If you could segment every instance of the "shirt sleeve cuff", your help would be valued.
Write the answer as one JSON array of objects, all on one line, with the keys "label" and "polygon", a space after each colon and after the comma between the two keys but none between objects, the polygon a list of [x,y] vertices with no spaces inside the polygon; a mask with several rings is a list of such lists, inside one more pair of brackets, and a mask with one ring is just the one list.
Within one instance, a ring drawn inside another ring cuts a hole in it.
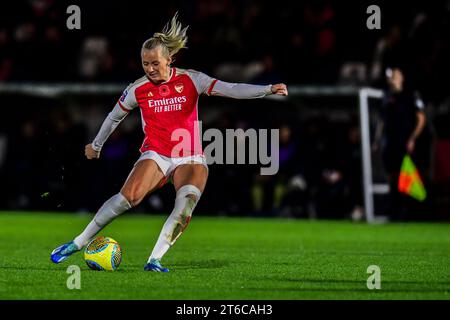
[{"label": "shirt sleeve cuff", "polygon": [[91,147],[92,145],[92,149],[98,152],[100,152],[102,148],[101,146],[97,145],[95,141],[93,143],[92,141]]}]

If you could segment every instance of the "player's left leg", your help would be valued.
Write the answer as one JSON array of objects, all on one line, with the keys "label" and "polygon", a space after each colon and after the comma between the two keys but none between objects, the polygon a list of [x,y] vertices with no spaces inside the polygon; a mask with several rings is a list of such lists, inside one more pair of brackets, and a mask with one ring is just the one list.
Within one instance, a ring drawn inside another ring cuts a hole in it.
[{"label": "player's left leg", "polygon": [[145,270],[164,272],[168,272],[168,269],[161,267],[160,260],[181,235],[188,225],[195,207],[198,202],[206,184],[208,173],[206,166],[196,163],[188,163],[178,166],[175,170],[173,176],[173,181],[176,192],[175,206],[172,212],[166,221],[160,234],[156,244],[151,254],[145,267]]}]

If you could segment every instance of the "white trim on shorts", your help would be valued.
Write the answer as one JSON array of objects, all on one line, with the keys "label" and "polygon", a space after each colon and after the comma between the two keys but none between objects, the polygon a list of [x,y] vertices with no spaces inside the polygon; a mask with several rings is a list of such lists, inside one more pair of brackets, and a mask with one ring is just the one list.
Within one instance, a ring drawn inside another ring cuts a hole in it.
[{"label": "white trim on shorts", "polygon": [[189,162],[193,162],[204,165],[209,172],[205,156],[201,154],[184,157],[179,157],[173,158],[167,157],[156,152],[151,150],[149,150],[142,153],[138,160],[136,161],[135,165],[140,161],[148,159],[154,160],[157,164],[161,170],[165,177],[170,177],[176,168],[181,165],[185,164]]}]

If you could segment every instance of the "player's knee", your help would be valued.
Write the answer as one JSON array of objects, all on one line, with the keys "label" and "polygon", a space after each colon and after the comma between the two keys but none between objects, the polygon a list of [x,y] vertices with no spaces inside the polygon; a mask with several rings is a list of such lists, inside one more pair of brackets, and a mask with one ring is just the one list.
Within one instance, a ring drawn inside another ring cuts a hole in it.
[{"label": "player's knee", "polygon": [[136,188],[132,189],[122,189],[121,192],[124,197],[128,200],[129,204],[133,207],[137,206],[143,199],[145,195],[145,192],[140,188]]},{"label": "player's knee", "polygon": [[177,198],[187,198],[191,199],[196,202],[198,201],[201,195],[201,192],[196,186],[192,185],[183,185],[177,192]]},{"label": "player's knee", "polygon": [[131,194],[129,199],[130,200],[128,200],[132,207],[135,207],[140,204],[143,199],[143,197],[141,197],[135,194],[132,195]]},{"label": "player's knee", "polygon": [[188,198],[194,201],[195,202],[199,201],[198,200],[198,198],[197,194],[191,193],[190,193],[186,195],[186,198]]}]

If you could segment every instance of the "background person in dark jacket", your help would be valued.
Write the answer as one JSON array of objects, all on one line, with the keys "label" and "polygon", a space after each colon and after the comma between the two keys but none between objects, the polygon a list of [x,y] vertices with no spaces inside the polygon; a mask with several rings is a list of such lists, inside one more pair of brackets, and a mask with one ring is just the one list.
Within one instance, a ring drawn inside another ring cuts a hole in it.
[{"label": "background person in dark jacket", "polygon": [[426,124],[425,105],[418,93],[408,89],[405,85],[405,76],[400,68],[387,68],[386,73],[388,88],[385,92],[382,109],[382,123],[378,128],[376,142],[383,132],[382,155],[385,169],[387,173],[390,186],[390,197],[388,213],[393,220],[404,220],[408,213],[408,218],[415,218],[409,215],[413,207],[417,207],[417,202],[414,206],[408,197],[398,192],[398,179],[403,158],[407,153],[411,156],[423,178],[427,171],[429,154],[426,130],[425,131]]}]

